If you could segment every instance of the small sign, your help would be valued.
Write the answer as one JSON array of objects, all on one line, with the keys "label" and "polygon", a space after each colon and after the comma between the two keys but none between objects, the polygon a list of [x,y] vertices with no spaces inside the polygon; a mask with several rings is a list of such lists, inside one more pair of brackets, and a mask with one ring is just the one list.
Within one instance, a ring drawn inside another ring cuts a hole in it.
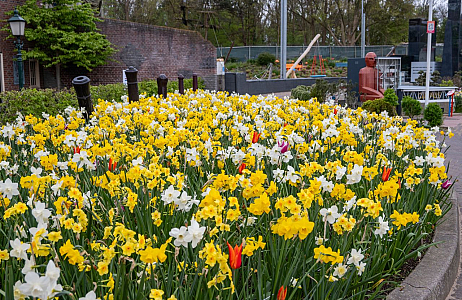
[{"label": "small sign", "polygon": [[427,21],[427,33],[435,33],[435,21]]},{"label": "small sign", "polygon": [[127,70],[123,70],[123,83],[126,87],[127,85],[127,81],[126,72],[125,71]]}]

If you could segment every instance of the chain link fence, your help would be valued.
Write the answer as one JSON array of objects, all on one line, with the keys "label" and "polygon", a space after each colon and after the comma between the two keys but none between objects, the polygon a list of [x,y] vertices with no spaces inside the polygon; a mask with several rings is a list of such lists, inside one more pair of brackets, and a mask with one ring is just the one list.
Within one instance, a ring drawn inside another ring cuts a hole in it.
[{"label": "chain link fence", "polygon": [[[361,57],[361,46],[313,46],[308,55],[308,57],[312,57],[314,55],[320,55],[337,59],[357,58]],[[241,46],[239,47],[233,47],[229,56],[229,57],[236,61],[244,62],[250,59],[257,59],[258,55],[264,52],[274,54],[278,60],[280,56],[280,46]],[[375,46],[366,46],[366,52],[375,52],[380,57],[386,56],[391,50],[393,46],[391,45],[377,45]],[[295,60],[306,50],[307,46],[287,46],[287,60]],[[400,45],[395,48],[395,55],[407,55],[408,51],[408,45]],[[230,47],[217,47],[217,57],[226,57],[229,51]],[[443,50],[443,46],[437,44],[436,49],[436,56],[442,56]]]}]

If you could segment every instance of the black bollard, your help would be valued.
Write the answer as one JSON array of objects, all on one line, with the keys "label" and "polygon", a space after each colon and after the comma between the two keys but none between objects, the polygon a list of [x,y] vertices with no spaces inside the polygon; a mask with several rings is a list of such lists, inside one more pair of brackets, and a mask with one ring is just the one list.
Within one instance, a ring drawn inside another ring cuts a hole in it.
[{"label": "black bollard", "polygon": [[198,73],[193,73],[193,90],[194,92],[197,91],[198,87],[197,74]]},{"label": "black bollard", "polygon": [[130,104],[134,101],[139,101],[139,95],[137,77],[138,70],[132,66],[130,66],[125,72],[127,80],[128,94]]},{"label": "black bollard", "polygon": [[84,116],[87,122],[89,117],[93,111],[93,106],[91,98],[90,87],[90,80],[88,77],[84,76],[78,76],[78,77],[73,78],[72,83],[76,92],[76,94],[80,108],[85,108],[85,111]]},{"label": "black bollard", "polygon": [[167,98],[167,87],[168,79],[165,74],[161,74],[157,79],[158,91],[158,95],[160,95],[162,94],[164,99]]},{"label": "black bollard", "polygon": [[178,80],[179,92],[180,94],[184,94],[184,76],[181,74],[178,75]]}]

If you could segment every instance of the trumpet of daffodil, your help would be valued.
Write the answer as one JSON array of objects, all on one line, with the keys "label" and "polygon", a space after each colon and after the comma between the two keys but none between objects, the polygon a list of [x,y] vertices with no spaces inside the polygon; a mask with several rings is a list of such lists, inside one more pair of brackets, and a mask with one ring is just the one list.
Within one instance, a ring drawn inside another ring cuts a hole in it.
[{"label": "trumpet of daffodil", "polygon": [[165,253],[167,247],[169,242],[171,242],[172,238],[170,238],[163,244],[162,244],[160,248],[153,248],[150,246],[146,247],[146,249],[139,251],[141,261],[142,261],[147,264],[157,263],[159,262],[163,262],[167,259],[167,255]]},{"label": "trumpet of daffodil", "polygon": [[271,204],[268,195],[264,192],[259,198],[255,199],[254,203],[251,204],[248,209],[249,212],[255,215],[261,215],[264,213],[268,213],[271,211],[270,206]]},{"label": "trumpet of daffodil", "polygon": [[149,297],[151,299],[158,300],[162,300],[162,296],[164,295],[164,291],[159,289],[151,289]]}]

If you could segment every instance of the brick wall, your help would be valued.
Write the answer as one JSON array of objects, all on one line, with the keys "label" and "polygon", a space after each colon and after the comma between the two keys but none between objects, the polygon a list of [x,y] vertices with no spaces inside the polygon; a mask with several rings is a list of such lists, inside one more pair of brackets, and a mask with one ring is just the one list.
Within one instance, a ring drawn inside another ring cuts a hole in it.
[{"label": "brick wall", "polygon": [[[80,75],[89,76],[92,85],[115,83],[122,82],[123,78],[123,70],[133,66],[138,69],[138,80],[157,78],[160,74],[164,74],[171,80],[177,80],[178,74],[182,74],[187,78],[191,78],[193,73],[197,73],[200,77],[204,78],[207,89],[216,89],[216,49],[211,43],[207,41],[197,32],[166,27],[148,25],[130,22],[108,19],[103,19],[103,22],[97,24],[100,30],[115,47],[118,51],[113,57],[114,61],[110,61],[105,65],[96,68],[90,73],[80,68],[69,68],[61,70],[61,82],[63,86],[69,86],[73,78]],[[44,70],[45,85],[55,85],[55,69]]]},{"label": "brick wall", "polygon": [[[160,74],[164,74],[171,80],[177,80],[178,74],[182,74],[187,78],[192,78],[192,73],[196,73],[205,80],[206,89],[216,89],[216,48],[202,37],[198,32],[109,19],[103,19],[97,25],[100,30],[115,47],[118,51],[106,65],[98,67],[89,73],[84,69],[72,67],[61,68],[61,85],[70,87],[73,78],[80,75],[87,75],[91,80],[92,85],[115,83],[122,82],[123,77],[122,71],[130,66],[138,68],[138,79],[156,79]],[[15,52],[12,39],[5,40],[7,33],[0,30],[0,50],[3,54],[5,90],[17,89],[19,85],[13,85],[13,56]],[[46,69],[41,67],[40,72],[41,87],[56,87],[56,68],[50,68]],[[21,5],[25,0],[0,0],[0,20],[5,20],[9,18],[4,12],[13,10],[15,6]],[[25,72],[25,87],[29,87],[29,66],[26,60],[24,64]],[[32,47],[26,41],[24,48]],[[0,26],[8,25],[2,21]]]}]

